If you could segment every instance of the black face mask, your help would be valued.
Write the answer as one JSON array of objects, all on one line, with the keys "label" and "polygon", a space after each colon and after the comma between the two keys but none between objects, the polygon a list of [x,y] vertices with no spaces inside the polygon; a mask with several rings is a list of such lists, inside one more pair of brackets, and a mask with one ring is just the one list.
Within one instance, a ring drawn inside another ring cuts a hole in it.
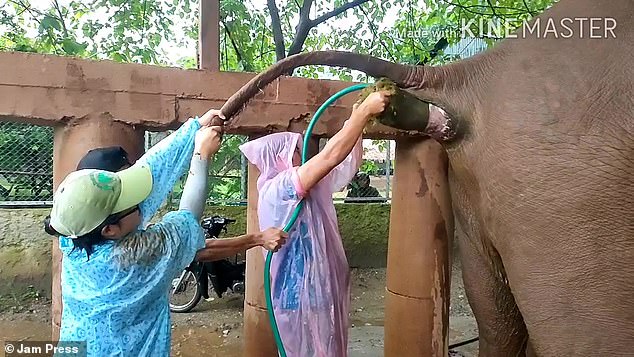
[{"label": "black face mask", "polygon": [[107,225],[114,224],[118,223],[121,220],[131,214],[138,211],[139,209],[138,205],[131,208],[118,213],[110,216],[104,221],[101,226],[103,227]]}]

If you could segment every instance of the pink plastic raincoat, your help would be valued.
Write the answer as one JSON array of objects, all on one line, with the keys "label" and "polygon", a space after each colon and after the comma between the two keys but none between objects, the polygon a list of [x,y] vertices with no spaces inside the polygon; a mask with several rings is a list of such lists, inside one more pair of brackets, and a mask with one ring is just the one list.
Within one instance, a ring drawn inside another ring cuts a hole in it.
[{"label": "pink plastic raincoat", "polygon": [[250,162],[254,164],[261,173],[257,183],[259,192],[258,215],[261,230],[273,227],[283,228],[287,223],[300,200],[304,198],[303,208],[295,224],[289,233],[289,240],[273,257],[271,267],[271,285],[273,305],[281,337],[288,357],[347,357],[347,346],[350,296],[349,269],[338,228],[336,213],[332,198],[333,193],[341,190],[349,183],[358,170],[362,161],[362,145],[359,139],[350,155],[307,193],[302,187],[297,174],[297,167],[292,166],[293,151],[297,148],[301,148],[302,136],[296,133],[275,133],[244,144],[240,148]]}]

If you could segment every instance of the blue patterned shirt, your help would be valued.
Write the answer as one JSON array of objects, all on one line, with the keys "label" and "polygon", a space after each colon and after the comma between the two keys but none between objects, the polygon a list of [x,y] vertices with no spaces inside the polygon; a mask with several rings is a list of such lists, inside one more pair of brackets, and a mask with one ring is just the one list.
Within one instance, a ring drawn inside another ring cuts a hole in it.
[{"label": "blue patterned shirt", "polygon": [[[195,216],[186,210],[167,213],[158,223],[133,233],[122,239],[97,246],[88,261],[85,251],[73,250],[72,239],[60,237],[60,247],[63,253],[62,270],[62,295],[63,308],[60,341],[87,341],[88,356],[169,356],[171,334],[168,295],[172,280],[194,259],[196,251],[204,247],[204,233]],[[172,134],[150,149],[139,161],[147,164],[152,171],[153,185],[151,193],[139,206],[142,219],[141,227],[145,227],[163,203],[179,178],[184,174],[193,155],[195,133],[201,127],[197,119],[190,119]]]}]

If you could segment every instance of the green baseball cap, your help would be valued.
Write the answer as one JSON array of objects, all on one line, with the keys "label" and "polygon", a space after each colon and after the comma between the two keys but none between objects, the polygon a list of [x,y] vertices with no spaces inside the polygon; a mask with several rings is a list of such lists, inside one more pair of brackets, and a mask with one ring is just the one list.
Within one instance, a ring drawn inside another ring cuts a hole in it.
[{"label": "green baseball cap", "polygon": [[139,164],[118,172],[111,172],[102,170],[86,169],[73,172],[66,177],[60,185],[54,195],[50,222],[50,226],[61,234],[72,238],[76,238],[85,235],[99,226],[111,215],[124,211],[137,205],[148,196],[152,188],[152,177],[150,169],[147,165]]}]

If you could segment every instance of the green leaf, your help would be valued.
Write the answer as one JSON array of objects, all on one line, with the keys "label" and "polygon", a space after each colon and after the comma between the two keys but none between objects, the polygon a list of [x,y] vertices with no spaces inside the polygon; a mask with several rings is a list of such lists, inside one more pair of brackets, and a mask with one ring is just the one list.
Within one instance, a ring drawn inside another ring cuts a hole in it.
[{"label": "green leaf", "polygon": [[82,52],[87,48],[87,44],[81,44],[71,39],[64,39],[62,42],[62,47],[66,53],[66,54],[70,55],[74,55],[78,54]]},{"label": "green leaf", "polygon": [[125,62],[125,59],[122,54],[116,52],[112,54],[112,60],[116,61],[117,62]]},{"label": "green leaf", "polygon": [[40,25],[41,29],[47,30],[53,28],[51,29],[61,30],[62,26],[58,19],[47,15],[41,20]]}]

